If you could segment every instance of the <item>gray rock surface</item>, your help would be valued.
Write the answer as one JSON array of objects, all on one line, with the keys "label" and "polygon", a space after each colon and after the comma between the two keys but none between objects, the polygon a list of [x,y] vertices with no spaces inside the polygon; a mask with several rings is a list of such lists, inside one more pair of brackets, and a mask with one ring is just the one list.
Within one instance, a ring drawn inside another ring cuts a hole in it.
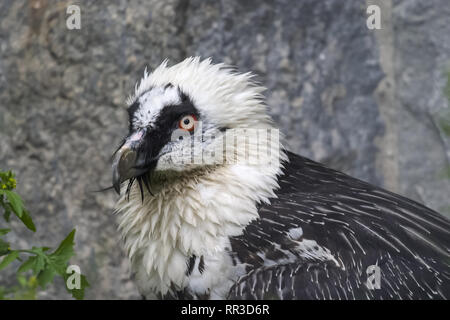
[{"label": "gray rock surface", "polygon": [[[167,57],[173,64],[193,54],[236,65],[242,71],[253,71],[268,89],[266,93],[273,117],[285,135],[290,149],[362,179],[415,199],[443,213],[448,214],[450,182],[441,176],[450,159],[450,141],[438,124],[449,108],[443,90],[450,65],[450,7],[447,0],[423,1],[413,0],[357,1],[323,0],[239,0],[205,1],[198,0],[104,1],[83,1],[78,3],[81,9],[81,30],[67,30],[66,25],[68,2],[45,0],[20,1],[4,0],[0,2],[0,169],[13,169],[18,175],[18,188],[35,220],[38,231],[33,235],[17,224],[9,239],[24,247],[35,243],[55,246],[75,225],[78,256],[72,259],[87,275],[92,285],[86,298],[128,299],[140,297],[129,277],[128,264],[121,248],[112,210],[116,196],[112,192],[96,193],[92,191],[110,185],[110,156],[127,130],[125,101],[146,66],[152,69]],[[369,30],[366,26],[366,9],[369,4],[381,5],[382,30]],[[50,287],[39,298],[69,298],[60,282]],[[2,272],[2,283],[8,283],[8,277]]]}]

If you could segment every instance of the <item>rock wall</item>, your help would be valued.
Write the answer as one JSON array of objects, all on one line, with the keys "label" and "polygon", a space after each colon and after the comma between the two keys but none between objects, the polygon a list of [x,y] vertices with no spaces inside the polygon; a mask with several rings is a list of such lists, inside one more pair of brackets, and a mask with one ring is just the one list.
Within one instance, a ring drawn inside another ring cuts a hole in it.
[{"label": "rock wall", "polygon": [[[151,70],[167,57],[173,64],[193,54],[236,65],[242,71],[253,71],[268,89],[266,93],[273,117],[285,134],[289,149],[357,177],[420,201],[434,209],[448,214],[450,183],[442,174],[450,159],[449,139],[438,125],[448,108],[448,102],[443,93],[450,64],[450,7],[447,0],[423,1],[413,0],[357,1],[323,0],[233,0],[211,1],[192,0],[108,1],[83,1],[79,2],[42,0],[23,1],[3,0],[0,4],[0,169],[13,169],[18,175],[18,188],[35,220],[38,231],[33,235],[17,225],[9,239],[25,247],[33,243],[56,245],[75,225],[78,256],[72,260],[87,274],[92,286],[87,293],[87,298],[140,298],[129,277],[128,264],[121,248],[112,209],[116,196],[112,192],[96,193],[92,191],[110,185],[110,157],[127,130],[125,101],[147,65]],[[366,26],[368,4],[378,4],[381,8],[382,30],[369,30]],[[81,7],[81,30],[68,30],[66,9],[72,3]],[[56,284],[41,294],[40,298],[69,298],[61,284]],[[3,283],[11,281],[3,274]]]}]

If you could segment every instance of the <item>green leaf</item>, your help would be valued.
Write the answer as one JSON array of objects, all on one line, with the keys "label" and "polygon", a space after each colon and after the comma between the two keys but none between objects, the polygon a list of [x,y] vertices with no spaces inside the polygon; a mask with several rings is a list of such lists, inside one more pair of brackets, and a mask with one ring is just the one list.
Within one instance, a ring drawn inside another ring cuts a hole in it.
[{"label": "green leaf", "polygon": [[[10,204],[3,201],[2,202],[2,197],[0,192],[0,206],[3,207],[4,211],[4,218],[6,222],[9,222],[10,220],[11,210],[11,206]],[[4,191],[2,190],[0,190],[0,191]]]},{"label": "green leaf", "polygon": [[33,273],[33,274],[38,275],[46,266],[47,258],[45,255],[41,255],[37,254],[36,256],[32,256],[27,259],[19,268],[17,272],[18,273],[22,273],[32,269]]},{"label": "green leaf", "polygon": [[0,229],[0,236],[1,236],[5,235],[11,231],[11,229]]},{"label": "green leaf", "polygon": [[22,275],[18,275],[17,278],[18,281],[21,286],[24,287],[27,285],[27,281],[26,277]]},{"label": "green leaf", "polygon": [[12,211],[8,209],[10,208],[4,207],[5,211],[4,214],[4,218],[6,222],[9,222],[10,220],[11,212]]},{"label": "green leaf", "polygon": [[13,251],[5,257],[3,259],[1,263],[0,264],[0,270],[4,269],[7,266],[12,262],[18,258],[19,254],[19,252],[17,251]]},{"label": "green leaf", "polygon": [[23,212],[22,217],[20,217],[20,219],[28,229],[34,232],[36,231],[36,228],[28,211],[24,209]]},{"label": "green leaf", "polygon": [[8,254],[10,250],[9,249],[9,243],[1,239],[0,240],[0,256],[2,256]]},{"label": "green leaf", "polygon": [[74,244],[75,228],[69,234],[60,244],[56,250],[52,254],[48,255],[48,261],[49,267],[54,269],[56,273],[57,273],[63,277],[65,276],[68,262],[70,258],[74,255],[74,250],[73,248]]},{"label": "green leaf", "polygon": [[73,250],[74,242],[74,238],[76,230],[74,228],[69,234],[60,244],[58,247],[50,256],[57,259],[59,263],[67,263],[70,258],[74,255],[74,248]]},{"label": "green leaf", "polygon": [[32,267],[33,272],[36,276],[37,275],[45,268],[46,262],[45,256],[39,255],[35,257],[37,258],[36,259]]},{"label": "green leaf", "polygon": [[16,215],[20,218],[22,217],[24,206],[23,202],[20,196],[16,193],[12,191],[8,190],[2,190],[11,205],[12,209]]},{"label": "green leaf", "polygon": [[36,254],[36,255],[32,261],[30,266],[27,266],[28,270],[30,267],[33,271],[34,275],[38,275],[46,266],[46,265],[49,261],[48,262],[49,259],[45,252],[49,249],[45,247],[34,247],[29,251]]},{"label": "green leaf", "polygon": [[23,263],[22,264],[19,268],[17,272],[18,273],[20,273],[25,272],[33,267],[36,261],[37,257],[38,256],[31,256]]},{"label": "green leaf", "polygon": [[0,203],[5,210],[4,217],[7,222],[9,222],[10,215],[12,210],[16,215],[24,224],[27,228],[34,232],[36,231],[35,226],[29,213],[24,207],[23,201],[20,196],[16,193],[12,191],[8,190],[0,190],[0,194],[4,194],[7,198],[9,202],[5,203]]},{"label": "green leaf", "polygon": [[48,283],[52,282],[56,273],[54,269],[49,267],[41,271],[38,276],[37,279],[38,282],[41,287],[41,288],[45,288],[45,287]]}]

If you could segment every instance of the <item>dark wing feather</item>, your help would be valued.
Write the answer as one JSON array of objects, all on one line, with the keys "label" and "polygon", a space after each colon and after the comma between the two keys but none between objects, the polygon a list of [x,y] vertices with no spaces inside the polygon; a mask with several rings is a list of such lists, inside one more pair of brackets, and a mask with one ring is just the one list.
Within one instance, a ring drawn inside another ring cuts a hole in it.
[{"label": "dark wing feather", "polygon": [[[379,188],[289,152],[289,162],[285,163],[284,173],[280,178],[280,187],[270,205],[264,204],[259,209],[260,218],[248,225],[241,236],[231,238],[232,256],[235,262],[246,264],[247,274],[238,281],[230,292],[230,298],[364,299],[419,299],[450,298],[450,222],[439,214],[414,201]],[[380,266],[381,276],[380,289],[370,290],[366,285],[368,275],[366,271],[370,265]]]}]

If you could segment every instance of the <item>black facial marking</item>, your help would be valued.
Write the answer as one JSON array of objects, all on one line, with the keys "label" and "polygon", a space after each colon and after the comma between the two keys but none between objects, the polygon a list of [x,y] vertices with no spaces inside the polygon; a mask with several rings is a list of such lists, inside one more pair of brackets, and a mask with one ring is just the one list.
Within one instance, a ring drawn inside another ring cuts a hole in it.
[{"label": "black facial marking", "polygon": [[170,82],[166,84],[164,88],[165,91],[167,89],[173,87],[172,82],[171,84]]},{"label": "black facial marking", "polygon": [[191,256],[187,262],[187,266],[186,275],[187,276],[191,275],[195,264],[196,258],[196,256],[194,255],[192,256]]},{"label": "black facial marking", "polygon": [[145,142],[142,147],[143,151],[147,153],[146,160],[154,159],[165,145],[170,141],[173,131],[178,129],[178,124],[182,117],[186,115],[193,115],[199,120],[199,113],[190,100],[190,99],[177,105],[170,105],[166,106],[162,109],[155,122],[155,127],[148,131],[144,140]]},{"label": "black facial marking", "polygon": [[181,94],[185,96],[181,103],[177,105],[170,105],[166,106],[162,109],[155,122],[156,127],[154,128],[158,131],[167,133],[171,134],[173,130],[178,128],[178,123],[183,116],[190,115],[194,115],[198,120],[200,116],[198,111],[186,94]]},{"label": "black facial marking", "polygon": [[[141,192],[142,202],[144,195],[144,186],[148,189],[150,194],[152,194],[150,190],[148,175],[157,165],[157,157],[162,149],[171,139],[173,131],[178,129],[179,122],[185,115],[193,115],[195,118],[200,119],[200,114],[193,104],[190,98],[185,94],[180,91],[181,103],[174,105],[168,105],[163,108],[157,118],[152,128],[147,128],[137,151],[138,155],[135,168],[147,170],[147,172],[140,176],[130,180],[127,190],[128,196],[131,189],[132,183],[137,180]],[[135,113],[139,108],[139,102],[135,102],[129,107],[130,125],[130,135],[133,129],[131,123]]]},{"label": "black facial marking", "polygon": [[201,256],[199,264],[198,269],[201,275],[203,272],[205,267],[204,258],[205,257]]}]

